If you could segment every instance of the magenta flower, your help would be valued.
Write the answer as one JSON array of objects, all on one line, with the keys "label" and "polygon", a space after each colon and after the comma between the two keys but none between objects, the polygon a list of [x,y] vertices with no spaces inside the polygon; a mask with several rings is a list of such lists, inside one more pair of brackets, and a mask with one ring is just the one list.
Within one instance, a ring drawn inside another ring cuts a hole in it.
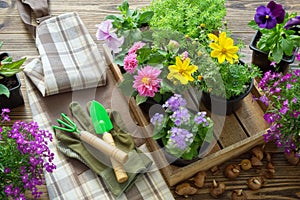
[{"label": "magenta flower", "polygon": [[125,56],[124,61],[124,68],[126,71],[127,72],[131,74],[133,74],[138,65],[137,55],[134,53],[132,54],[127,54],[129,55]]},{"label": "magenta flower", "polygon": [[255,22],[257,23],[260,28],[264,28],[271,29],[275,27],[277,23],[282,23],[284,19],[285,15],[285,12],[282,6],[283,5],[277,4],[273,1],[270,1],[267,6],[259,6],[256,11],[256,13],[254,17]]},{"label": "magenta flower", "polygon": [[122,37],[118,38],[117,34],[111,29],[113,28],[112,21],[110,20],[105,20],[107,21],[103,21],[101,24],[97,24],[96,26],[98,29],[96,33],[96,36],[97,40],[104,40],[108,47],[112,49],[113,53],[117,53],[121,51],[121,48],[120,48],[124,41],[124,37]]},{"label": "magenta flower", "polygon": [[135,42],[132,47],[128,50],[128,54],[135,54],[137,50],[138,50],[144,46],[146,44],[140,41],[139,42]]},{"label": "magenta flower", "polygon": [[161,70],[150,66],[147,66],[139,70],[138,71],[138,75],[134,76],[134,82],[133,87],[138,91],[141,96],[148,97],[153,97],[160,87],[160,83],[162,80],[157,77],[161,74]]}]

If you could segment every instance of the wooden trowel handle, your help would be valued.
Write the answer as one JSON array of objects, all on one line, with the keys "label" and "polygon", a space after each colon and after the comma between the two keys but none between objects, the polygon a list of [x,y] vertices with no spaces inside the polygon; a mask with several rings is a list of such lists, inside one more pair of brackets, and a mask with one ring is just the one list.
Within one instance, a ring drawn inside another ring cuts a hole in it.
[{"label": "wooden trowel handle", "polygon": [[[128,180],[128,176],[122,164],[111,157],[110,159],[112,164],[112,166],[114,170],[116,178],[119,183],[122,183]],[[103,135],[103,140],[113,146],[115,146],[114,140],[111,134],[107,132],[106,131]]]},{"label": "wooden trowel handle", "polygon": [[101,139],[94,135],[86,131],[81,131],[80,134],[80,139],[85,142],[89,144],[100,151],[113,158],[117,161],[123,164],[128,160],[128,154],[114,146],[105,142]]}]

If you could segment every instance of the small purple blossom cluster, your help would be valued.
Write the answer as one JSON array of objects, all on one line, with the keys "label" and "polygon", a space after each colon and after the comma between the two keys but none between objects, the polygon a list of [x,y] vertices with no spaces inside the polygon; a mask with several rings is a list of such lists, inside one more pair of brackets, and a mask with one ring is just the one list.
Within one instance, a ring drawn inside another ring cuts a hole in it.
[{"label": "small purple blossom cluster", "polygon": [[[189,151],[192,144],[196,142],[195,148],[202,144],[201,139],[205,138],[208,128],[213,122],[206,116],[206,112],[197,112],[195,115],[186,108],[187,102],[180,94],[175,94],[167,100],[162,106],[165,110],[165,114],[157,113],[154,114],[150,121],[154,126],[154,139],[162,139],[166,142],[165,146],[170,153],[178,157],[179,157],[185,152]],[[205,134],[200,136],[199,134]],[[155,137],[158,135],[158,138]],[[197,140],[194,138],[197,137]]]},{"label": "small purple blossom cluster", "polygon": [[[51,174],[56,167],[52,162],[54,159],[54,155],[47,146],[49,142],[46,140],[52,141],[52,135],[49,131],[41,130],[36,122],[30,122],[30,123],[19,121],[13,123],[12,127],[4,126],[2,125],[0,133],[1,138],[0,139],[1,144],[0,151],[2,155],[0,159],[1,163],[0,170],[3,168],[4,173],[0,175],[1,184],[1,190],[3,190],[0,195],[5,193],[6,197],[1,197],[4,198],[10,197],[14,199],[25,199],[24,191],[28,190],[31,191],[32,196],[37,200],[43,192],[39,192],[37,186],[44,184],[43,169]],[[9,113],[9,109],[3,109],[1,115],[3,121],[0,122],[9,121],[9,117],[7,113]]]},{"label": "small purple blossom cluster", "polygon": [[295,70],[291,73],[284,74],[269,71],[265,73],[258,85],[261,88],[265,94],[258,99],[262,102],[267,106],[269,106],[267,111],[264,116],[265,121],[271,125],[267,132],[264,136],[266,142],[274,140],[278,147],[285,146],[285,152],[289,153],[292,151],[296,152],[296,156],[300,157],[300,128],[299,124],[300,118],[300,70]]}]

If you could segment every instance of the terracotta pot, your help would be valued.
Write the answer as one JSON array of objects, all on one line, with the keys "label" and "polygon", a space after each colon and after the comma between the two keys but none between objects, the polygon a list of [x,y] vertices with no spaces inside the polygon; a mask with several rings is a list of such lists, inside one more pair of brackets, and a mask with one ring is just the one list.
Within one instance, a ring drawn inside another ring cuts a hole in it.
[{"label": "terracotta pot", "polygon": [[241,107],[242,101],[250,92],[253,86],[253,81],[252,79],[251,83],[246,92],[236,97],[232,98],[228,100],[222,97],[212,95],[208,93],[204,92],[202,94],[201,101],[207,109],[211,111],[212,113],[220,115],[230,115]]},{"label": "terracotta pot", "polygon": [[[275,71],[274,67],[269,65],[271,64],[271,62],[268,58],[268,53],[262,51],[256,47],[257,43],[261,37],[262,35],[262,33],[258,31],[256,31],[255,35],[254,35],[250,44],[249,47],[253,52],[252,53],[252,64],[258,66],[263,73],[263,74],[268,71],[271,70],[271,71]],[[293,55],[291,56],[284,57],[278,65],[279,67],[279,72],[287,73],[285,72],[287,72],[289,68],[289,64],[293,63],[295,59],[295,56]],[[298,47],[296,50],[297,51]]]},{"label": "terracotta pot", "polygon": [[[10,97],[8,98],[4,95],[0,95],[0,109],[5,108],[7,108],[11,109],[19,106],[24,104],[24,102],[22,94],[20,90],[21,86],[21,83],[19,78],[17,74],[14,75],[10,77],[6,77],[0,80],[0,83],[5,85],[8,86],[10,93]],[[5,53],[1,53],[0,56],[0,60],[2,60],[10,54]],[[9,84],[10,84],[10,86],[6,85]]]}]

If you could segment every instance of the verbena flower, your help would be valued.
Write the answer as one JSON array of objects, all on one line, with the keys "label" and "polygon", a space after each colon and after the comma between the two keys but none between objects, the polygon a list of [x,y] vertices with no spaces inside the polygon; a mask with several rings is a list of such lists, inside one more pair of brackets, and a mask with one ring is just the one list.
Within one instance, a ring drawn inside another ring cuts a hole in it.
[{"label": "verbena flower", "polygon": [[257,8],[256,13],[254,17],[255,22],[257,23],[260,28],[264,28],[271,29],[275,27],[277,23],[282,23],[284,20],[285,15],[285,11],[282,6],[283,5],[277,4],[273,1],[270,1],[266,7],[262,5]]},{"label": "verbena flower", "polygon": [[157,140],[161,140],[165,146],[166,150],[171,154],[179,158],[189,159],[189,160],[198,156],[198,148],[202,145],[204,141],[210,142],[210,138],[212,138],[212,133],[213,123],[211,119],[207,115],[206,117],[206,112],[199,112],[196,114],[194,114],[185,107],[187,103],[185,99],[179,94],[175,94],[169,98],[163,106],[165,109],[164,115],[156,112],[150,120],[154,126],[154,130],[153,139]]},{"label": "verbena flower", "polygon": [[261,80],[258,86],[262,89],[265,94],[266,95],[259,99],[265,103],[267,102],[269,105],[268,109],[264,115],[265,121],[270,124],[270,127],[266,134],[264,134],[264,138],[266,142],[273,141],[276,143],[278,147],[285,147],[285,152],[289,153],[293,151],[300,157],[300,123],[299,125],[300,117],[300,106],[299,102],[300,98],[300,70],[296,70],[292,72],[285,75],[281,73],[271,72],[272,71],[267,72]]},{"label": "verbena flower", "polygon": [[193,141],[193,134],[188,131],[188,130],[175,127],[172,127],[170,131],[170,137],[168,141],[167,146],[170,148],[178,148],[181,150],[185,150]]},{"label": "verbena flower", "polygon": [[163,107],[168,109],[174,112],[174,111],[178,110],[181,105],[182,107],[186,106],[187,102],[186,101],[182,96],[183,95],[178,94],[174,94],[173,96],[168,99],[165,103],[164,105],[163,103]]},{"label": "verbena flower", "polygon": [[208,37],[212,39],[214,41],[208,46],[213,49],[211,52],[211,57],[216,58],[218,58],[218,62],[221,63],[222,63],[226,60],[232,64],[233,64],[234,60],[236,60],[238,59],[237,50],[238,52],[238,47],[236,46],[234,46],[234,42],[232,38],[226,37],[226,32],[222,32],[218,38],[217,40],[215,35],[214,37],[213,34],[209,34]]},{"label": "verbena flower", "polygon": [[104,40],[107,45],[113,52],[113,53],[117,53],[121,51],[122,49],[120,48],[124,41],[124,37],[120,37],[120,39],[115,32],[114,33],[112,22],[111,20],[105,20],[107,21],[103,21],[101,24],[97,24],[96,27],[98,28],[96,34],[97,41],[98,40]]},{"label": "verbena flower", "polygon": [[192,75],[198,68],[198,67],[194,65],[190,65],[190,58],[186,58],[186,59],[182,61],[180,57],[178,55],[176,58],[176,64],[174,65],[170,65],[168,68],[170,72],[169,73],[167,77],[170,80],[176,81],[176,80],[180,81],[181,84],[188,84],[189,81],[193,81],[194,79],[192,76]]},{"label": "verbena flower", "polygon": [[30,191],[35,200],[41,196],[42,192],[38,191],[37,186],[44,184],[43,170],[44,170],[50,173],[57,167],[52,162],[54,158],[54,154],[50,150],[47,145],[48,141],[52,141],[52,135],[48,131],[40,130],[38,125],[34,122],[26,123],[28,122],[17,121],[13,123],[12,127],[4,126],[3,122],[9,119],[8,115],[9,111],[8,109],[2,109],[1,116],[0,147],[0,171],[4,172],[0,174],[0,199],[6,199],[10,198],[15,199],[25,199],[24,191]]},{"label": "verbena flower", "polygon": [[150,66],[145,66],[147,67],[142,68],[137,72],[138,74],[134,76],[134,78],[133,87],[138,91],[141,96],[146,96],[153,97],[160,87],[160,85],[161,79],[158,78],[161,72],[161,70]]},{"label": "verbena flower", "polygon": [[129,55],[125,56],[124,61],[124,68],[127,72],[131,74],[135,72],[136,68],[138,67],[138,63],[137,56],[135,53],[130,53],[132,54],[127,54]]}]

